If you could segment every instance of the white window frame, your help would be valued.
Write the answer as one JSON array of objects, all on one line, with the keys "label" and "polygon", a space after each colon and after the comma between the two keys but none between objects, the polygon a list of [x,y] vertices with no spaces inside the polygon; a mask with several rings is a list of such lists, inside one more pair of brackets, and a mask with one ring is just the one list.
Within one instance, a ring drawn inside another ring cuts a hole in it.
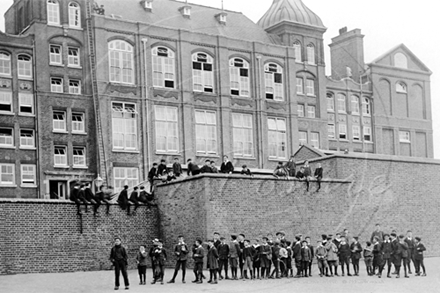
[{"label": "white window frame", "polygon": [[231,95],[237,96],[250,97],[250,81],[249,74],[250,76],[249,64],[247,61],[241,58],[231,58],[229,62]]},{"label": "white window frame", "polygon": [[333,123],[328,123],[327,126],[328,138],[331,139],[336,139],[336,128],[334,123],[332,124]]},{"label": "white window frame", "polygon": [[175,57],[175,53],[170,49],[166,47],[162,46],[152,48],[152,59],[153,81],[153,86],[163,88],[176,88]]},{"label": "white window frame", "polygon": [[134,50],[132,45],[125,41],[121,40],[114,40],[108,43],[109,57],[109,78],[110,82],[114,83],[129,84],[134,84]]},{"label": "white window frame", "polygon": [[405,93],[406,95],[407,91],[407,85],[403,82],[400,81],[396,83],[396,92],[399,93]]},{"label": "white window frame", "polygon": [[67,132],[67,125],[66,112],[64,111],[53,110],[53,132]]},{"label": "white window frame", "polygon": [[81,94],[81,81],[79,80],[73,79],[69,79],[69,94],[74,94],[78,95]]},{"label": "white window frame", "polygon": [[195,116],[196,150],[197,154],[208,155],[215,155],[218,153],[217,138],[217,111],[201,110],[197,109],[199,110],[195,110]]},{"label": "white window frame", "polygon": [[311,65],[316,65],[315,48],[316,47],[312,44],[308,44],[310,45],[307,45],[307,63]]},{"label": "white window frame", "polygon": [[12,114],[13,112],[13,105],[12,92],[6,91],[0,91],[0,105],[7,107],[9,106],[10,110],[8,111],[4,110],[0,110],[0,113],[5,113]]},{"label": "white window frame", "polygon": [[296,77],[296,93],[302,95],[304,95],[304,82],[303,78],[299,77]]},{"label": "white window frame", "polygon": [[67,146],[57,145],[55,145],[54,148],[54,166],[57,167],[66,167],[68,166],[67,153]]},{"label": "white window frame", "polygon": [[347,140],[347,124],[342,123],[338,123],[338,135],[339,139],[343,140]]},{"label": "white window frame", "polygon": [[[35,148],[35,131],[31,129],[20,129],[20,148],[24,148],[33,149]],[[24,135],[24,132],[27,132],[27,135]]]},{"label": "white window frame", "polygon": [[299,138],[299,144],[300,146],[305,145],[307,144],[308,140],[308,135],[307,131],[300,131],[298,132]]},{"label": "white window frame", "polygon": [[[156,152],[166,153],[170,153],[177,154],[179,150],[179,136],[178,113],[178,109],[179,108],[175,107],[156,105],[155,108],[155,126],[156,148]],[[160,147],[161,143],[165,147]]]},{"label": "white window frame", "polygon": [[48,0],[46,1],[47,7],[47,19],[48,25],[60,25],[60,6],[58,1],[56,0]]},{"label": "white window frame", "polygon": [[35,187],[37,182],[36,175],[36,165],[32,164],[22,164],[21,167],[21,186],[30,187]]},{"label": "white window frame", "polygon": [[58,93],[63,93],[64,91],[63,80],[64,82],[63,78],[57,77],[52,77],[50,78],[51,88],[51,92]]},{"label": "white window frame", "polygon": [[81,28],[81,10],[80,5],[76,2],[70,2],[68,6],[69,16],[69,27],[74,28]]},{"label": "white window frame", "polygon": [[[85,133],[85,114],[83,113],[76,112],[72,112],[72,133]],[[81,117],[79,120],[78,117]]]},{"label": "white window frame", "polygon": [[404,143],[411,143],[411,136],[409,131],[408,131],[402,130],[404,131],[399,131],[399,142]]},{"label": "white window frame", "polygon": [[0,75],[5,76],[11,76],[11,54],[7,53],[8,52],[1,51],[0,54]]},{"label": "white window frame", "polygon": [[316,148],[319,149],[320,147],[320,133],[318,132],[311,132],[310,135],[310,142],[311,146]]},{"label": "white window frame", "polygon": [[18,78],[32,79],[32,59],[29,55],[23,54],[19,54],[17,57],[17,70]]},{"label": "white window frame", "polygon": [[[269,117],[267,118],[269,145],[269,159],[287,159],[287,122],[285,118]],[[271,154],[272,148],[275,147],[275,155]]]},{"label": "white window frame", "polygon": [[50,44],[49,47],[49,61],[51,65],[61,65],[63,64],[62,45],[52,44]]},{"label": "white window frame", "polygon": [[298,117],[303,118],[305,117],[305,105],[303,104],[298,104],[297,107],[298,107],[297,109]]},{"label": "white window frame", "polygon": [[315,81],[312,79],[308,79],[310,78],[306,79],[306,86],[307,96],[315,96]]},{"label": "white window frame", "polygon": [[337,94],[337,102],[338,112],[341,113],[346,113],[346,96],[343,94],[339,94],[341,93]]},{"label": "white window frame", "polygon": [[334,95],[330,94],[327,94],[327,111],[329,112],[333,112],[331,113],[335,112],[335,100]]},{"label": "white window frame", "polygon": [[316,118],[316,106],[314,105],[308,105],[307,108],[307,118]]},{"label": "white window frame", "polygon": [[79,67],[81,66],[80,57],[80,48],[74,47],[69,47],[67,48],[68,54],[68,66],[71,67]]},{"label": "white window frame", "polygon": [[124,185],[128,185],[130,187],[136,186],[139,182],[139,170],[138,168],[126,167],[114,167],[113,170],[114,187],[115,192],[119,192],[123,190],[124,186]]},{"label": "white window frame", "polygon": [[367,116],[370,117],[371,115],[371,100],[369,98],[365,97],[363,97],[362,100],[362,112],[363,116]]},{"label": "white window frame", "polygon": [[[15,180],[15,165],[13,164],[2,164],[4,163],[0,164],[0,186],[14,186],[16,185]],[[6,177],[11,177],[11,180],[6,180],[5,181]]]},{"label": "white window frame", "polygon": [[[0,147],[5,147],[7,148],[14,147],[14,129],[11,127],[1,127],[0,129],[2,132],[5,131],[4,135],[3,133],[0,133]],[[10,130],[10,134],[9,136],[6,132],[9,132]]]},{"label": "white window frame", "polygon": [[138,127],[138,120],[139,116],[136,109],[137,105],[133,103],[127,103],[116,101],[112,102],[112,143],[114,151],[138,151],[138,135],[137,131]]},{"label": "white window frame", "polygon": [[232,113],[233,140],[234,157],[253,157],[253,150],[254,146],[253,137],[253,115],[251,114],[236,113]]},{"label": "white window frame", "polygon": [[351,113],[354,115],[360,115],[360,108],[359,97],[355,95],[352,95],[351,98]]},{"label": "white window frame", "polygon": [[75,146],[73,148],[72,157],[73,167],[87,167],[86,153],[86,149],[85,147]]},{"label": "white window frame", "polygon": [[192,55],[192,63],[193,85],[193,92],[203,92],[214,93],[214,67],[213,58],[209,55],[205,53],[201,52],[197,52]]},{"label": "white window frame", "polygon": [[361,129],[360,125],[356,124],[355,124],[353,125],[352,126],[352,137],[353,141],[360,141],[361,139]]},{"label": "white window frame", "polygon": [[364,141],[371,142],[372,140],[372,128],[369,126],[363,126],[363,133]]},{"label": "white window frame", "polygon": [[295,57],[295,62],[300,63],[302,63],[302,47],[301,42],[297,41],[296,40],[293,44],[294,51]]},{"label": "white window frame", "polygon": [[283,68],[279,65],[275,63],[268,63],[264,65],[265,75],[265,89],[266,99],[270,100],[279,101],[284,101],[284,83]]}]

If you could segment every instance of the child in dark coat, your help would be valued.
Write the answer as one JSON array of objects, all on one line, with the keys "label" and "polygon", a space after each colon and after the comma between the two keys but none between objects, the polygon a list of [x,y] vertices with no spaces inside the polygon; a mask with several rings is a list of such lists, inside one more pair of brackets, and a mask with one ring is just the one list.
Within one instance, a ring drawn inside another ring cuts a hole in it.
[{"label": "child in dark coat", "polygon": [[148,254],[146,251],[146,247],[143,245],[141,245],[137,254],[136,259],[138,266],[138,272],[140,280],[140,284],[138,285],[146,285],[146,278],[147,258]]}]

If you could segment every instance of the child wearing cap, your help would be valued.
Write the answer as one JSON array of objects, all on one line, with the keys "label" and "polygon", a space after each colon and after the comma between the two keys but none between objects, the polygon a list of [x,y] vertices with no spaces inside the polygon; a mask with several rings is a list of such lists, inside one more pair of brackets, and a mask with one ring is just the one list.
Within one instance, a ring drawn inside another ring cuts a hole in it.
[{"label": "child wearing cap", "polygon": [[147,254],[145,245],[140,245],[139,252],[137,253],[136,260],[138,267],[138,272],[140,280],[140,284],[138,285],[146,285],[146,274],[147,262],[147,258],[148,254]]},{"label": "child wearing cap", "polygon": [[382,259],[383,254],[381,248],[381,243],[379,242],[379,238],[380,237],[377,236],[373,237],[373,276],[377,268],[378,270],[378,277],[381,278],[381,275],[383,267],[383,257]]},{"label": "child wearing cap", "polygon": [[311,243],[311,238],[308,236],[304,238],[307,242],[310,249],[311,255],[311,261],[309,263],[309,268],[308,266],[309,273],[309,277],[312,277],[312,266],[313,260],[315,256],[315,250]]},{"label": "child wearing cap", "polygon": [[268,238],[263,236],[262,240],[262,244],[260,248],[260,258],[261,274],[261,278],[263,278],[267,279],[270,273],[270,266],[272,255],[272,250],[271,246],[268,244]]},{"label": "child wearing cap", "polygon": [[361,245],[358,240],[358,238],[356,235],[354,238],[353,236],[353,241],[350,246],[351,254],[351,258],[353,266],[355,276],[359,276],[359,261],[361,257],[362,250],[363,250]]},{"label": "child wearing cap", "polygon": [[184,242],[184,238],[181,234],[178,237],[178,242],[175,246],[174,249],[174,253],[176,257],[176,262],[174,274],[172,278],[168,283],[174,283],[179,270],[182,268],[182,283],[185,283],[186,268],[187,258],[189,251],[187,244]]},{"label": "child wearing cap", "polygon": [[126,250],[121,244],[121,240],[119,237],[115,238],[115,245],[112,247],[110,256],[110,260],[114,266],[115,272],[115,290],[118,290],[120,285],[119,278],[121,273],[122,273],[124,280],[125,289],[128,290],[129,288],[129,281],[127,273],[128,256]]},{"label": "child wearing cap", "polygon": [[193,283],[202,284],[203,282],[203,268],[204,250],[202,246],[202,241],[198,238],[195,242],[195,246],[193,250],[194,268],[194,273],[196,278],[193,282]]},{"label": "child wearing cap", "polygon": [[333,243],[331,235],[328,235],[326,246],[325,246],[327,250],[327,261],[330,273],[330,276],[334,277],[333,276],[333,268],[334,266],[336,272],[336,266],[337,268],[338,255],[337,257],[338,250],[337,246]]},{"label": "child wearing cap", "polygon": [[154,274],[154,278],[151,284],[154,284],[159,281],[163,286],[164,282],[164,265],[167,258],[167,255],[162,243],[161,241],[157,242],[157,246],[153,249],[152,254],[152,261],[154,264],[155,269]]},{"label": "child wearing cap", "polygon": [[363,254],[364,260],[366,267],[367,275],[369,276],[374,275],[373,264],[373,248],[374,248],[371,242],[369,241],[366,242],[366,246],[364,249]]},{"label": "child wearing cap", "polygon": [[416,276],[420,276],[421,275],[420,271],[420,267],[422,267],[423,271],[423,275],[421,276],[426,276],[426,272],[424,264],[424,257],[423,252],[427,250],[426,249],[422,242],[420,237],[415,237],[414,256],[415,263],[416,269],[415,267],[416,272]]},{"label": "child wearing cap", "polygon": [[304,277],[308,277],[308,275],[309,263],[310,263],[312,259],[312,255],[310,249],[306,240],[302,240],[301,256],[302,270],[304,274]]},{"label": "child wearing cap", "polygon": [[229,257],[230,265],[232,273],[232,279],[237,280],[238,280],[237,274],[238,268],[238,264],[240,252],[240,248],[237,240],[237,236],[235,235],[231,235],[231,241],[229,245]]},{"label": "child wearing cap", "polygon": [[[338,253],[340,265],[341,265],[342,275],[344,277],[345,273],[344,267],[346,266],[347,270],[347,276],[353,276],[350,274],[350,270],[349,266],[351,253],[350,249],[350,245],[346,241],[345,237],[341,237],[340,239],[340,243],[338,247]],[[336,274],[336,269],[335,272]]]},{"label": "child wearing cap", "polygon": [[207,282],[213,284],[217,284],[217,272],[219,267],[218,266],[218,253],[216,248],[214,244],[214,240],[210,239],[209,241],[208,239],[208,245],[209,249],[207,255],[207,267],[209,268],[210,274],[210,280]]},{"label": "child wearing cap", "polygon": [[321,240],[318,240],[317,243],[317,247],[315,253],[317,260],[318,266],[320,273],[320,277],[321,277],[325,274],[325,270],[327,267],[327,250],[323,245]]},{"label": "child wearing cap", "polygon": [[221,272],[223,268],[225,272],[225,279],[229,279],[228,274],[228,262],[229,250],[229,246],[226,242],[226,238],[224,237],[220,237],[220,242],[221,242],[217,247],[219,258],[218,262],[219,264],[219,279],[222,280],[223,278]]},{"label": "child wearing cap", "polygon": [[249,271],[250,279],[253,280],[255,276],[254,277],[253,265],[253,261],[255,253],[255,250],[253,246],[251,246],[250,241],[246,239],[245,241],[244,239],[244,244],[245,246],[243,250],[243,258],[244,264],[243,268],[245,277],[247,274],[248,269]]},{"label": "child wearing cap", "polygon": [[253,244],[254,252],[255,250],[253,261],[253,274],[255,279],[260,279],[260,263],[261,265],[260,257],[261,247],[259,241],[259,239],[255,239]]},{"label": "child wearing cap", "polygon": [[[383,265],[384,267],[386,262],[387,266],[387,277],[390,278],[391,278],[390,273],[391,273],[392,263],[392,255],[393,249],[389,234],[384,234],[384,239],[381,245],[382,255],[383,261]],[[374,270],[373,273],[374,275]]]}]

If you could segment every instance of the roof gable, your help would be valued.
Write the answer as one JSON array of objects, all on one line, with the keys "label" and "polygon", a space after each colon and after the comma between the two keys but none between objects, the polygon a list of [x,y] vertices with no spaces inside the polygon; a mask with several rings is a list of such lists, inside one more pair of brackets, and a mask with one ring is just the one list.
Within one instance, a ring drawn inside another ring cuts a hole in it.
[{"label": "roof gable", "polygon": [[[428,73],[432,73],[428,67],[413,53],[403,44],[401,44],[388,51],[371,62],[370,64],[377,65],[381,65],[395,67],[401,69],[406,69],[426,72]],[[401,67],[396,64],[397,61],[395,56],[399,53],[402,54],[406,57],[407,61],[407,68]]]}]

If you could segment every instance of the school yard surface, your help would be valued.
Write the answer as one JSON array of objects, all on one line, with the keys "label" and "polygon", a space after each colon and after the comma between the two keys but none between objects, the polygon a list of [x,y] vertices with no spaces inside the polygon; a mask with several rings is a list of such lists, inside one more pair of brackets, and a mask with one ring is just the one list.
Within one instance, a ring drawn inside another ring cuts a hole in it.
[{"label": "school yard surface", "polygon": [[[367,276],[362,262],[360,277],[335,277],[331,278],[318,276],[316,264],[313,268],[313,277],[300,279],[284,278],[279,280],[233,281],[221,281],[216,285],[212,285],[205,282],[201,284],[191,284],[194,276],[191,270],[187,272],[187,284],[181,284],[180,272],[174,284],[154,285],[148,284],[151,279],[151,268],[147,272],[147,285],[138,285],[139,281],[136,269],[129,271],[129,279],[131,283],[130,290],[124,290],[124,286],[117,291],[113,290],[114,275],[113,271],[83,272],[71,273],[47,274],[0,275],[0,292],[5,293],[86,293],[119,292],[143,293],[148,292],[184,293],[207,292],[232,293],[250,292],[279,293],[302,292],[313,293],[317,292],[336,293],[351,291],[358,293],[386,292],[390,293],[397,292],[401,293],[412,292],[423,293],[440,292],[440,258],[426,258],[425,263],[427,270],[427,277],[415,277],[413,273],[409,279],[403,278],[380,278]],[[165,282],[172,277],[173,270],[167,269],[165,275]],[[209,276],[209,272],[205,271],[205,275]]]}]

